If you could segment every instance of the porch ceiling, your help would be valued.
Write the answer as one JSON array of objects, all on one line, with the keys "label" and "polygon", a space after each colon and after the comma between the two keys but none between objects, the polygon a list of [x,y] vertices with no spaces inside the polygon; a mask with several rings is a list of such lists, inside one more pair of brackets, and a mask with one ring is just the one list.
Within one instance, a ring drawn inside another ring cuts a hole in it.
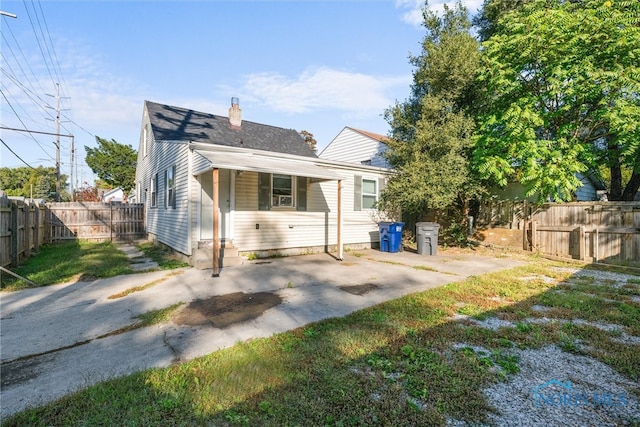
[{"label": "porch ceiling", "polygon": [[198,175],[209,172],[215,168],[236,170],[283,174],[290,175],[314,178],[321,180],[341,180],[342,177],[330,170],[324,168],[315,164],[312,159],[305,161],[295,159],[280,159],[268,156],[259,155],[251,152],[245,153],[196,150],[193,151],[209,160],[210,164],[206,166],[194,171],[194,175]]}]

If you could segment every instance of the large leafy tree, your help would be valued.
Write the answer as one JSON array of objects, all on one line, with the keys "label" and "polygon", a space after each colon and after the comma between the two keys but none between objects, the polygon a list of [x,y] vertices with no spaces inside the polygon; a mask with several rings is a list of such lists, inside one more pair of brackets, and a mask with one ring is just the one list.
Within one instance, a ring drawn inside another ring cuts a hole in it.
[{"label": "large leafy tree", "polygon": [[[539,199],[569,200],[580,184],[575,173],[597,170],[603,164],[609,168],[611,177],[610,200],[632,200],[640,184],[640,1],[587,0],[577,1],[535,0],[502,17],[493,30],[493,34],[483,45],[484,64],[481,80],[485,92],[483,110],[478,118],[479,130],[475,152],[475,163],[482,175],[502,185],[515,178],[525,186],[528,195],[538,194]],[[627,182],[622,181],[625,168],[629,173]]]},{"label": "large leafy tree", "polygon": [[470,173],[469,160],[474,124],[469,112],[474,100],[474,78],[479,62],[479,44],[470,33],[471,26],[467,10],[458,2],[454,8],[445,7],[443,14],[438,15],[425,7],[423,24],[426,29],[421,54],[410,57],[410,63],[415,66],[410,98],[402,103],[398,103],[386,111],[385,116],[391,127],[386,155],[395,172],[384,189],[380,204],[381,208],[390,211],[400,211],[419,216],[430,211],[464,206],[471,192],[474,180]]},{"label": "large leafy tree", "polygon": [[[27,198],[32,197],[51,201],[55,200],[56,178],[56,171],[55,167],[44,167],[40,166],[36,168],[30,167],[4,168],[0,168],[0,189],[4,190],[9,196],[18,196]],[[63,174],[60,177],[62,188],[66,187],[67,176]],[[61,196],[63,200],[68,200],[69,197],[67,192],[63,191]]]},{"label": "large leafy tree", "polygon": [[120,144],[113,139],[107,140],[96,136],[97,148],[92,148],[85,146],[86,154],[86,161],[88,165],[97,176],[109,186],[122,188],[125,195],[129,193],[135,184],[135,177],[137,157],[137,152],[129,145]]},{"label": "large leafy tree", "polygon": [[519,10],[523,6],[536,0],[484,0],[483,4],[478,14],[474,17],[473,22],[477,29],[480,40],[484,41],[491,37],[498,29],[499,20],[508,13],[514,11]]}]

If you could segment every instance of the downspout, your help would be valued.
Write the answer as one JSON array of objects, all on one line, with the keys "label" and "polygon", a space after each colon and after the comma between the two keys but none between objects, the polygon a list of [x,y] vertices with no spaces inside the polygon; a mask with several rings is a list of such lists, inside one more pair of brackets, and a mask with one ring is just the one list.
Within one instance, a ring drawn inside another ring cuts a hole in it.
[{"label": "downspout", "polygon": [[337,256],[338,260],[342,261],[343,257],[342,224],[342,180],[338,180],[337,183]]},{"label": "downspout", "polygon": [[188,222],[187,245],[189,252],[188,256],[193,256],[194,252],[193,247],[193,238],[192,234],[193,230],[193,208],[192,204],[196,202],[197,198],[192,198],[191,192],[192,193],[195,178],[192,174],[193,166],[193,150],[191,147],[191,143],[189,143],[188,148],[187,164],[188,168],[187,173],[187,220]]},{"label": "downspout", "polygon": [[213,270],[212,277],[218,277],[220,273],[220,268],[219,257],[220,251],[219,228],[219,169],[214,167],[213,172],[213,246]]}]

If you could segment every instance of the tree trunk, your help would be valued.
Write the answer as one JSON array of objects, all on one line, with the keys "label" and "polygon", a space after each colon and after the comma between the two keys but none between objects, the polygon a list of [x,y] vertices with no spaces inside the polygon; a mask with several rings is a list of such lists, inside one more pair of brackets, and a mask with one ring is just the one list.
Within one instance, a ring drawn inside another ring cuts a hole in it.
[{"label": "tree trunk", "polygon": [[640,172],[634,172],[631,177],[624,190],[622,194],[621,201],[633,201],[640,187]]},{"label": "tree trunk", "polygon": [[608,137],[608,158],[610,167],[611,181],[608,200],[613,201],[618,201],[622,200],[622,173],[619,155],[619,150],[617,145],[613,138]]}]

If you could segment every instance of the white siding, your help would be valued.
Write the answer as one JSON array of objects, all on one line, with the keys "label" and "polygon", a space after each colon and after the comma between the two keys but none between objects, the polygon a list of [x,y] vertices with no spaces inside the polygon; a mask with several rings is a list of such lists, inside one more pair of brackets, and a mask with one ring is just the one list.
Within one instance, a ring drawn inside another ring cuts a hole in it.
[{"label": "white siding", "polygon": [[576,201],[594,201],[598,200],[597,192],[595,187],[591,180],[586,176],[580,173],[576,175],[578,179],[582,182],[582,186],[576,190]]},{"label": "white siding", "polygon": [[[142,189],[137,193],[142,195],[140,202],[145,203],[146,221],[147,232],[156,236],[159,241],[184,254],[190,254],[189,227],[189,199],[188,195],[190,179],[188,156],[189,152],[187,144],[182,142],[150,141],[149,148],[146,157],[142,148],[145,125],[149,123],[146,111],[144,111],[136,173],[136,183],[141,183]],[[165,208],[165,171],[170,167],[176,165],[175,182],[176,199],[175,208]],[[155,173],[158,173],[157,192],[157,207],[151,208],[150,180]],[[146,137],[152,138],[150,131]]]},{"label": "white siding", "polygon": [[[267,211],[258,211],[258,173],[245,172],[236,178],[236,201],[234,245],[242,251],[271,250],[333,245],[337,244],[337,181],[311,182],[308,187],[307,202],[307,211],[285,210],[274,209]],[[355,175],[364,173],[342,170],[333,170],[345,178],[342,182],[343,220],[343,244],[370,244],[378,241],[378,228],[375,211],[365,210],[357,212],[353,210],[354,189],[353,184]],[[377,172],[368,172],[363,175],[376,178],[384,176]]]},{"label": "white siding", "polygon": [[329,144],[320,154],[319,157],[324,159],[351,163],[360,164],[369,164],[373,166],[389,168],[390,166],[381,155],[386,149],[386,145],[375,139],[369,137],[347,127],[345,127]]}]

